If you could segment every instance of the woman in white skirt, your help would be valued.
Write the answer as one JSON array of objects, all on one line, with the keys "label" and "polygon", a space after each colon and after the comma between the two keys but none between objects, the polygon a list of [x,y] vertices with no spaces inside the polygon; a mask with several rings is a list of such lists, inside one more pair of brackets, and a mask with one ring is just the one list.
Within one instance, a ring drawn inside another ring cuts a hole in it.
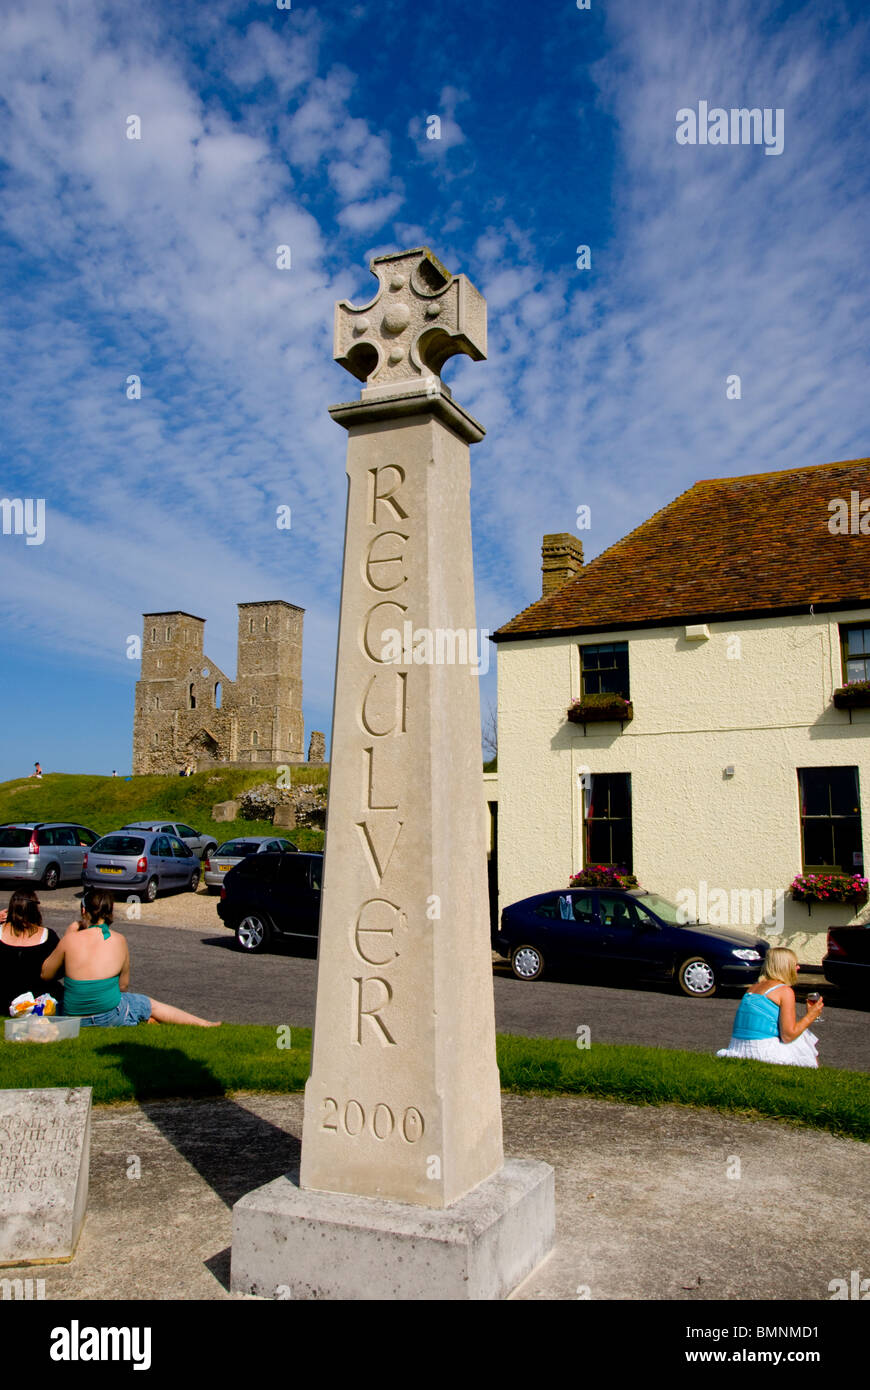
[{"label": "woman in white skirt", "polygon": [[823,999],[808,1004],[805,1016],[797,1022],[793,986],[797,979],[797,958],[794,952],[785,948],[771,948],[767,953],[760,977],[742,998],[735,1017],[731,1040],[728,1047],[717,1052],[716,1056],[744,1058],[795,1066],[818,1067],[817,1049],[818,1040],[808,1027],[822,1012]]}]

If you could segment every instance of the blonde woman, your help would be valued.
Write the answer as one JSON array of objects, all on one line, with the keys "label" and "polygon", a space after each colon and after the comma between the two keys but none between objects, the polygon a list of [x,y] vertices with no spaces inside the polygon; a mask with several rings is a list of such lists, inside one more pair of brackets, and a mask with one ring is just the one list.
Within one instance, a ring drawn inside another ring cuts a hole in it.
[{"label": "blonde woman", "polygon": [[758,981],[746,991],[737,1010],[729,1046],[717,1052],[716,1056],[745,1058],[795,1066],[818,1067],[817,1049],[818,1041],[808,1026],[817,1019],[823,1008],[823,998],[808,1004],[805,1015],[800,1021],[796,1020],[794,986],[797,979],[797,958],[794,952],[785,948],[770,948],[767,953]]}]

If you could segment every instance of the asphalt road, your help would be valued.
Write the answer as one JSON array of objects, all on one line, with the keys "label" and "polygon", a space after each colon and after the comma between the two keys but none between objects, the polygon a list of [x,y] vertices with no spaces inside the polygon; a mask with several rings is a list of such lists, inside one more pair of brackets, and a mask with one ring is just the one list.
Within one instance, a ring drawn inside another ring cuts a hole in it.
[{"label": "asphalt road", "polygon": [[[129,940],[132,962],[131,989],[213,1020],[310,1027],[315,1017],[316,960],[281,944],[265,955],[243,956],[235,949],[232,933],[220,925],[184,926],[125,921],[120,914],[116,924]],[[579,1027],[589,1027],[591,1042],[655,1045],[708,1053],[727,1045],[740,991],[709,999],[695,1000],[676,995],[661,985],[642,985],[631,988],[566,980],[516,981],[506,963],[496,963],[494,970],[496,1026],[502,1032],[575,1040]],[[832,985],[802,978],[803,989],[821,988],[826,1008],[815,1030],[820,1040],[819,1057],[824,1065],[870,1071],[870,1010],[842,1006]],[[49,909],[43,901],[44,921],[61,933],[71,918],[68,910]],[[211,916],[207,901],[201,908]]]}]

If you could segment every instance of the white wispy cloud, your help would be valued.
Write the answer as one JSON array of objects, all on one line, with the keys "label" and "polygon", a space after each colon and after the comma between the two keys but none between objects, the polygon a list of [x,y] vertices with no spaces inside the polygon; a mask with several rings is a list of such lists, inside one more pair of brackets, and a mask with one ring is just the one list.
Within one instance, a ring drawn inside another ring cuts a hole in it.
[{"label": "white wispy cloud", "polygon": [[469,94],[450,85],[443,87],[432,111],[424,116],[416,114],[408,121],[408,133],[415,142],[420,155],[430,160],[442,160],[450,149],[466,143],[466,136],[456,118],[456,108],[469,100]]}]

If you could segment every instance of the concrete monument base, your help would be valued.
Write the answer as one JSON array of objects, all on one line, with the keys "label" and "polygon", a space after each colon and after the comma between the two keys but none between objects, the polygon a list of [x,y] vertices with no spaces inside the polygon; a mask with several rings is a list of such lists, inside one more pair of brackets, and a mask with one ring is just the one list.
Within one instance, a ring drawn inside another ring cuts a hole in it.
[{"label": "concrete monument base", "polygon": [[555,1226],[554,1173],[548,1163],[511,1159],[499,1171],[447,1208],[436,1209],[379,1199],[300,1188],[293,1174],[278,1179],[245,1196],[233,1206],[232,1291],[279,1299],[376,1300],[492,1300],[504,1298],[543,1260],[553,1246]]}]

